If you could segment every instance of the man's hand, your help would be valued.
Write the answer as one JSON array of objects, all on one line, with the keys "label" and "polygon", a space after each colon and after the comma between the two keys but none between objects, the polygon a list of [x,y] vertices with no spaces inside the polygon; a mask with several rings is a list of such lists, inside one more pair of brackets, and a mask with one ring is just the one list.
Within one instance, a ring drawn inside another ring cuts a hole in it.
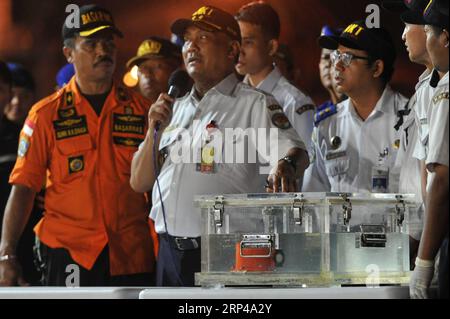
[{"label": "man's hand", "polygon": [[22,275],[22,271],[21,267],[19,263],[15,258],[10,260],[0,261],[0,286],[30,286],[24,279]]},{"label": "man's hand", "polygon": [[429,298],[428,294],[428,290],[434,275],[434,261],[423,261],[417,258],[416,261],[416,265],[411,277],[410,282],[410,299],[427,299]]},{"label": "man's hand", "polygon": [[170,122],[172,115],[172,105],[175,100],[165,93],[161,93],[158,99],[155,103],[151,105],[148,115],[149,128],[154,129],[158,122],[161,129],[167,127]]},{"label": "man's hand", "polygon": [[285,192],[295,192],[298,190],[297,187],[296,175],[294,167],[291,164],[284,160],[280,160],[275,170],[269,175],[266,186],[266,192],[270,193]]}]

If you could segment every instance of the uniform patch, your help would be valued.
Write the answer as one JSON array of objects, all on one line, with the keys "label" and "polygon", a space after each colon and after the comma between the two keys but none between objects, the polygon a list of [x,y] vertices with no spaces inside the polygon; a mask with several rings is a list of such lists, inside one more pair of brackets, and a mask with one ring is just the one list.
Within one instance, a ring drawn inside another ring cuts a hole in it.
[{"label": "uniform patch", "polygon": [[64,109],[60,109],[59,108],[58,113],[59,118],[63,119],[75,117],[77,115],[75,107],[72,107]]},{"label": "uniform patch", "polygon": [[273,105],[269,105],[268,108],[271,112],[275,111],[280,110],[282,111],[282,107],[280,105],[274,104]]},{"label": "uniform patch", "polygon": [[121,145],[129,147],[138,147],[143,141],[143,139],[133,138],[125,137],[113,136],[113,140],[114,144]]},{"label": "uniform patch", "polygon": [[24,134],[30,137],[32,136],[35,128],[35,123],[28,119],[25,122],[23,129]]},{"label": "uniform patch", "polygon": [[420,118],[420,123],[421,125],[425,125],[429,123],[428,122],[427,118],[422,118],[421,120]]},{"label": "uniform patch", "polygon": [[449,92],[443,92],[439,94],[434,97],[433,98],[433,103],[436,104],[442,100],[449,100]]},{"label": "uniform patch", "polygon": [[326,160],[331,160],[343,157],[347,156],[346,155],[346,151],[342,151],[340,152],[328,152],[326,155]]},{"label": "uniform patch", "polygon": [[116,91],[117,93],[117,97],[120,101],[125,102],[129,101],[130,100],[130,96],[129,96],[127,91],[123,88],[122,87],[118,87]]},{"label": "uniform patch", "polygon": [[22,137],[20,140],[18,148],[18,156],[20,157],[24,157],[26,154],[30,146],[30,142],[27,137]]},{"label": "uniform patch", "polygon": [[78,116],[80,117],[75,117],[67,119],[59,120],[53,122],[56,138],[58,140],[77,136],[87,134],[88,132],[86,116]]},{"label": "uniform patch", "polygon": [[122,133],[127,133],[143,135],[145,127],[145,117],[141,116],[126,114],[121,114],[113,113],[113,132]]},{"label": "uniform patch", "polygon": [[67,107],[73,106],[74,102],[74,99],[73,92],[69,91],[68,90],[65,94],[65,98],[66,106],[69,106]]},{"label": "uniform patch", "polygon": [[299,116],[300,115],[309,110],[313,110],[313,111],[315,110],[315,106],[311,104],[307,104],[302,106],[298,108],[297,108],[296,112]]},{"label": "uniform patch", "polygon": [[277,113],[272,116],[272,122],[277,128],[284,129],[289,129],[291,126],[291,124],[288,119],[284,113]]},{"label": "uniform patch", "polygon": [[124,113],[130,115],[134,113],[133,110],[133,108],[129,106],[126,106],[124,109]]},{"label": "uniform patch", "polygon": [[399,149],[400,147],[400,139],[396,139],[393,144],[394,149]]},{"label": "uniform patch", "polygon": [[76,173],[84,170],[84,157],[82,156],[79,156],[75,157],[70,157],[68,160],[69,174]]}]

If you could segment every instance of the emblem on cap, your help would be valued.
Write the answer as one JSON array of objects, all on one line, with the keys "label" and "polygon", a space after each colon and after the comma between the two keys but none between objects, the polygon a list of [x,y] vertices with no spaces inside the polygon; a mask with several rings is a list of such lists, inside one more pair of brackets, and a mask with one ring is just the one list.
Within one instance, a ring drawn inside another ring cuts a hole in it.
[{"label": "emblem on cap", "polygon": [[99,22],[107,22],[112,23],[113,21],[111,16],[108,12],[101,11],[95,10],[97,11],[91,11],[81,15],[82,26],[90,23]]},{"label": "emblem on cap", "polygon": [[350,24],[344,31],[344,33],[347,33],[357,37],[364,29],[363,27],[357,24]]},{"label": "emblem on cap", "polygon": [[338,136],[333,136],[330,141],[331,143],[332,148],[335,150],[339,148],[341,146],[342,142],[341,138]]},{"label": "emblem on cap", "polygon": [[207,16],[211,16],[212,12],[213,14],[213,9],[209,7],[205,6],[203,6],[192,15],[192,20],[195,21],[199,21],[204,19],[206,15]]},{"label": "emblem on cap", "polygon": [[141,56],[149,54],[159,54],[160,51],[162,47],[162,44],[158,42],[151,40],[147,40],[142,43],[138,50],[138,56]]}]

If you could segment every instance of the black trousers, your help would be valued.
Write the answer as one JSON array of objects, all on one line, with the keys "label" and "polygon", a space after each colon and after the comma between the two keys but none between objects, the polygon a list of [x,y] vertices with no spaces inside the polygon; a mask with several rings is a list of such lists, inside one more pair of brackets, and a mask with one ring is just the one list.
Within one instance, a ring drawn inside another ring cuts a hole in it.
[{"label": "black trousers", "polygon": [[[107,245],[97,259],[92,269],[88,270],[75,262],[71,257],[67,249],[61,248],[53,249],[41,243],[41,253],[44,259],[44,280],[43,284],[46,286],[72,286],[78,284],[83,287],[119,287],[123,286],[134,287],[139,286],[143,287],[154,286],[154,273],[144,273],[127,275],[113,276],[110,275],[109,257],[109,249]],[[79,281],[77,274],[79,269]]]},{"label": "black trousers", "polygon": [[444,299],[449,299],[449,270],[448,247],[448,243],[449,237],[447,233],[447,237],[444,240],[441,246],[440,252],[439,271],[438,279],[439,289],[439,298]]},{"label": "black trousers", "polygon": [[200,238],[195,238],[198,243],[198,247],[194,249],[181,250],[174,244],[173,237],[164,234],[159,236],[159,246],[158,257],[156,267],[156,286],[184,286],[191,287],[195,286],[195,272],[200,272],[201,268],[201,253]]}]

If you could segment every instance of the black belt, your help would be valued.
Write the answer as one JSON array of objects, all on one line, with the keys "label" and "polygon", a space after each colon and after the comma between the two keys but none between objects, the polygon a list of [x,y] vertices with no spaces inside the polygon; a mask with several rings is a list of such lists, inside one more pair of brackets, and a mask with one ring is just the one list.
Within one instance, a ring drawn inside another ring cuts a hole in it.
[{"label": "black belt", "polygon": [[168,241],[171,246],[172,247],[181,251],[192,250],[199,249],[200,247],[201,237],[196,237],[192,238],[188,237],[178,237],[169,235],[166,233],[162,234],[159,236],[167,241]]}]

